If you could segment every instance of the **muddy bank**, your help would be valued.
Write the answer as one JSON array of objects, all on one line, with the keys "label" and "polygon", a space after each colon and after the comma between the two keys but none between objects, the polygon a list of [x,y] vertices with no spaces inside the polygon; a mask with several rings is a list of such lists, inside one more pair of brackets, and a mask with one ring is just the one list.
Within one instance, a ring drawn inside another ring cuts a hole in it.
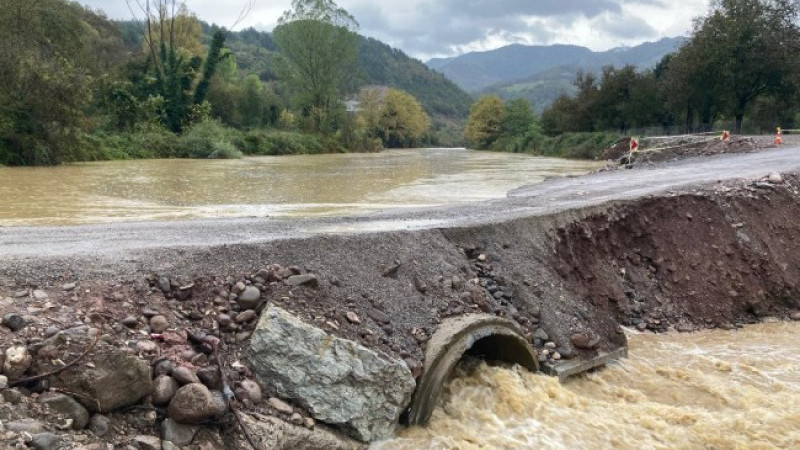
[{"label": "muddy bank", "polygon": [[[308,439],[332,439],[344,448],[357,445],[314,419],[313,414],[264,383],[253,385],[258,379],[245,354],[260,313],[274,305],[330,335],[352,341],[405,364],[410,377],[419,378],[428,341],[443,319],[481,312],[515,321],[544,364],[561,359],[585,358],[626,344],[620,325],[655,331],[737,327],[767,317],[796,318],[800,305],[800,183],[796,175],[775,176],[698,187],[655,196],[482,225],[413,231],[319,236],[262,243],[141,251],[119,260],[126,273],[98,269],[88,259],[20,259],[2,274],[0,349],[28,353],[4,373],[9,382],[54,371],[81,355],[98,335],[101,342],[69,370],[3,390],[0,418],[4,423],[30,418],[38,420],[35,433],[9,430],[0,437],[4,446],[24,445],[30,434],[42,434],[74,447],[110,443],[153,449],[174,432],[171,420],[190,426],[192,438],[179,448],[247,448],[247,443],[234,417],[214,400],[226,383],[234,391],[233,406],[246,416],[274,419],[246,421],[272,424],[254,433],[278,448],[291,448],[305,432]],[[67,374],[100,367],[105,354],[147,369],[138,379],[143,384],[121,404],[95,408],[99,396],[89,391],[77,392]],[[74,419],[41,401],[54,393],[73,397],[96,422],[108,421],[106,429],[76,427]],[[188,411],[192,402],[175,402],[175,391],[196,383],[205,386],[198,395],[208,399],[207,411]]]},{"label": "muddy bank", "polygon": [[[605,150],[600,158],[606,160],[613,160],[614,164],[608,167],[637,168],[644,167],[658,163],[673,162],[689,158],[729,154],[749,153],[778,148],[769,136],[732,136],[724,141],[717,137],[691,136],[670,138],[644,138],[639,141],[639,150],[630,154],[630,138],[626,138],[619,141],[613,146]],[[792,144],[797,144],[797,139],[792,139]]]}]

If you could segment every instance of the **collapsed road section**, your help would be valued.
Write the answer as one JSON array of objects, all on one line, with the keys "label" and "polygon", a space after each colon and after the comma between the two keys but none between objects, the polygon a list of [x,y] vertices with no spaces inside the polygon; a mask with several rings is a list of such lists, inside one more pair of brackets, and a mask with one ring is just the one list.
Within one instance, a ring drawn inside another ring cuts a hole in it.
[{"label": "collapsed road section", "polygon": [[[603,199],[574,208],[526,214],[516,201],[514,217],[415,230],[341,234],[323,234],[206,246],[141,246],[135,249],[65,253],[43,256],[7,254],[1,265],[0,298],[2,364],[0,418],[6,429],[0,436],[2,445],[101,449],[108,444],[138,448],[354,448],[390,436],[401,420],[423,424],[451,368],[464,354],[553,370],[563,361],[580,362],[625,349],[624,327],[656,332],[738,327],[770,317],[800,320],[800,182],[795,174],[769,173],[700,185],[682,182],[675,188],[623,200]],[[78,234],[94,230],[100,240],[109,239],[97,228],[76,228]],[[584,187],[597,178],[564,180]],[[12,239],[16,231],[5,228],[2,239]]]}]

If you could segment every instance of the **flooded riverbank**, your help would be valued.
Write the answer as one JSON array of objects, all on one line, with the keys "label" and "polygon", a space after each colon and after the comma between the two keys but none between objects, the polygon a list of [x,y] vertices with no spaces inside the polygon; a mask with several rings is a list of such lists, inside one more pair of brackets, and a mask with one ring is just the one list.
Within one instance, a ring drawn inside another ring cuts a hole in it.
[{"label": "flooded riverbank", "polygon": [[351,215],[393,208],[436,206],[504,197],[509,190],[552,177],[584,174],[598,167],[598,163],[526,156],[517,154],[468,151],[463,149],[419,149],[415,150],[392,150],[376,154],[309,155],[248,158],[237,160],[142,160],[78,164],[46,168],[0,168],[0,226],[37,225],[59,225],[127,221],[235,217],[293,217]]},{"label": "flooded riverbank", "polygon": [[800,448],[800,348],[800,322],[763,324],[732,331],[706,331],[692,334],[638,335],[630,336],[630,357],[617,365],[560,384],[554,379],[515,370],[481,366],[470,375],[452,381],[428,428],[403,429],[394,440],[373,445],[372,449],[512,449],[533,448],[566,449],[779,449]]}]

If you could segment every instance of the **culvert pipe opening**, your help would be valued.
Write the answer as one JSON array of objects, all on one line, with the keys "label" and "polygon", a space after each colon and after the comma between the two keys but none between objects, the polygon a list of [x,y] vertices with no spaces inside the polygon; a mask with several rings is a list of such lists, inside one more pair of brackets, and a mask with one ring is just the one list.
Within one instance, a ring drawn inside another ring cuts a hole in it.
[{"label": "culvert pipe opening", "polygon": [[539,371],[536,353],[524,337],[519,327],[513,322],[491,315],[477,314],[444,320],[428,344],[423,372],[416,389],[404,421],[408,425],[426,425],[439,399],[444,383],[448,380],[459,361],[465,356],[475,357],[489,361],[517,364],[533,372]]}]

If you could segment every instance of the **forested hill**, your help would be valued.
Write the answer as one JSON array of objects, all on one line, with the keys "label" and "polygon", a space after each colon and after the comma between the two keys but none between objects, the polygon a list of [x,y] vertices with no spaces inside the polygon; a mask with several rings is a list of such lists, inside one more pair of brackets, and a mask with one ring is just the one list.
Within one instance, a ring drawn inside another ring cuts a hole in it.
[{"label": "forested hill", "polygon": [[472,100],[471,96],[443,75],[430,69],[420,61],[409,57],[402,51],[395,49],[375,39],[362,37],[359,48],[359,62],[367,84],[386,85],[407,91],[419,100],[432,116],[442,116],[454,118],[462,118],[467,116]]},{"label": "forested hill", "polygon": [[613,49],[605,52],[594,52],[584,47],[565,45],[539,46],[513,45],[490,51],[469,53],[453,58],[433,59],[427,62],[428,66],[443,73],[461,87],[469,92],[478,92],[491,86],[509,83],[534,77],[539,74],[558,67],[575,67],[595,71],[607,65],[622,66],[629,64],[641,68],[654,67],[666,54],[676,50],[684,38],[665,38],[659,41],[646,43],[634,47]]},{"label": "forested hill", "polygon": [[[406,91],[417,99],[431,116],[458,119],[466,118],[472,101],[472,97],[443,75],[429,68],[422,62],[408,56],[400,50],[391,47],[375,39],[360,36],[358,54],[359,69],[354,75],[353,84],[357,86],[366,85],[384,85]],[[256,73],[264,81],[272,80],[275,76],[270,63],[272,57],[278,49],[270,34],[250,28],[242,31],[229,33],[225,44],[235,55],[240,74]],[[212,33],[212,26],[203,23],[205,39],[210,42]]]}]

